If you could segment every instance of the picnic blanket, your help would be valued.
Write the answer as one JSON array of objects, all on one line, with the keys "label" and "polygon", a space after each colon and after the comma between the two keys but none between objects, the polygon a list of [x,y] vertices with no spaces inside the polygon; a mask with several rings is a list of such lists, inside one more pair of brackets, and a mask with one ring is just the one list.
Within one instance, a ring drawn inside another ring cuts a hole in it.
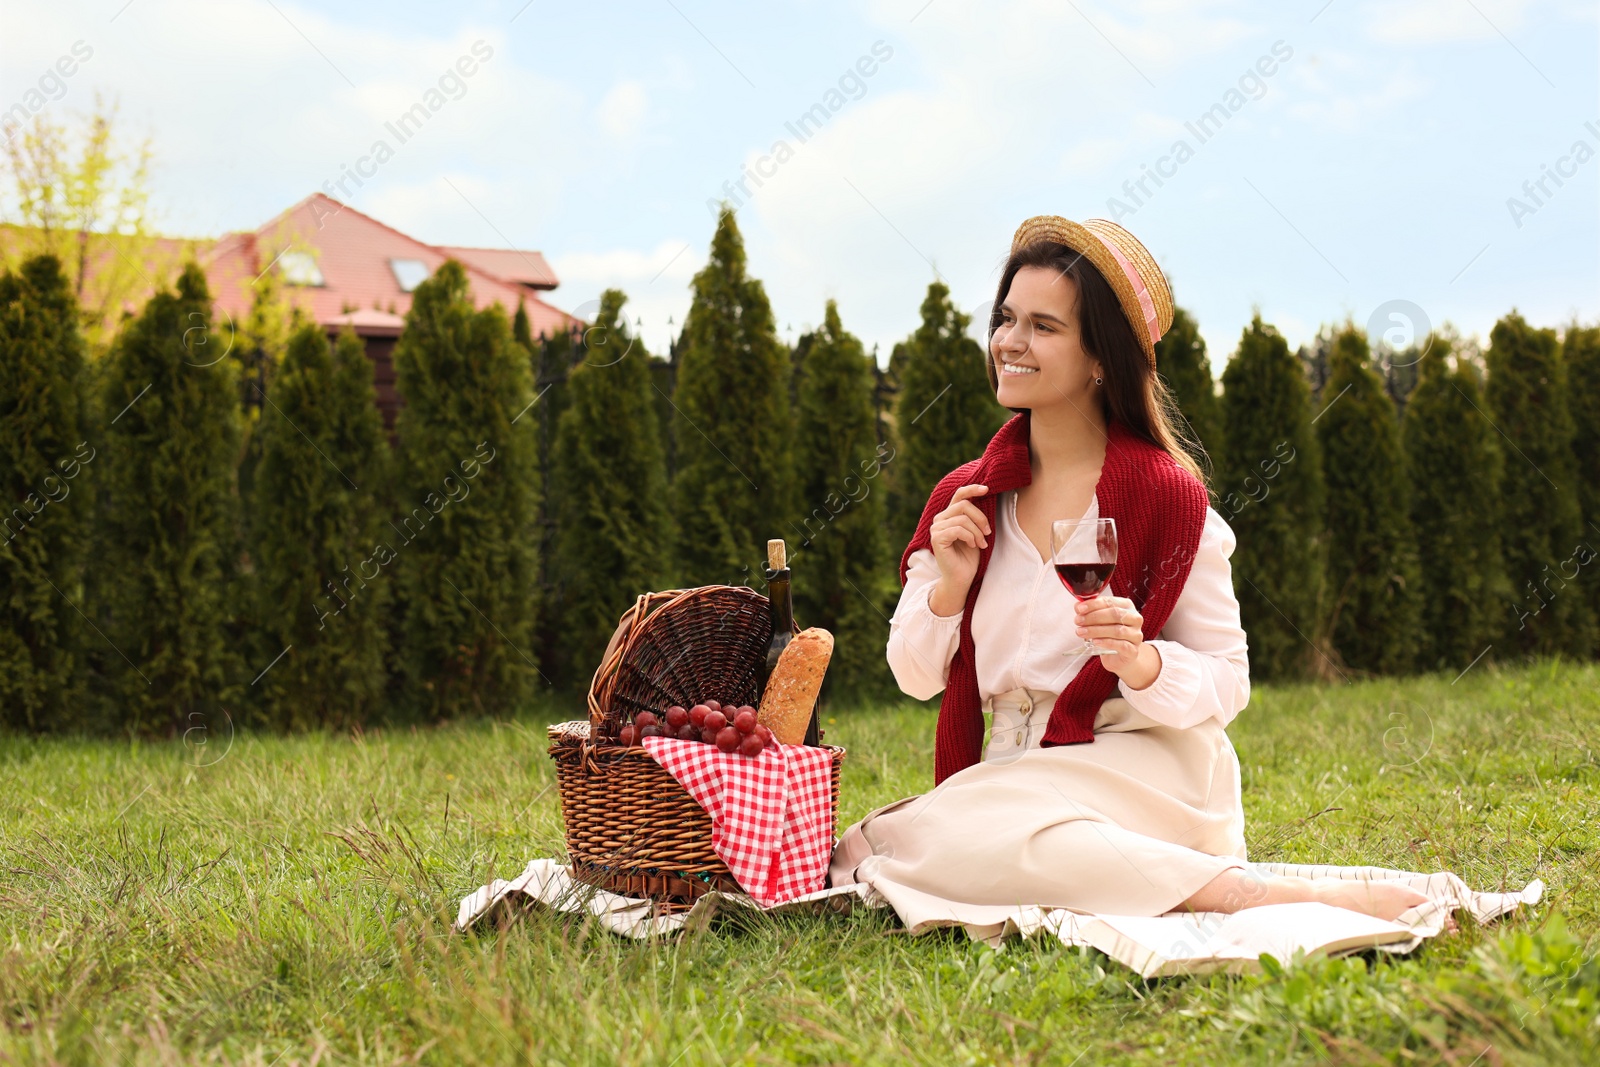
[{"label": "picnic blanket", "polygon": [[[969,936],[999,949],[1007,936],[1054,936],[1067,945],[1095,948],[1145,977],[1260,970],[1263,954],[1284,962],[1303,952],[1306,957],[1333,956],[1371,949],[1406,954],[1445,929],[1446,916],[1459,908],[1482,924],[1541,899],[1545,884],[1536,879],[1518,892],[1475,892],[1453,874],[1408,872],[1384,868],[1262,863],[1250,866],[1263,874],[1321,878],[1400,881],[1430,898],[1391,922],[1319,903],[1273,904],[1232,913],[1171,913],[1157,917],[1083,913],[1036,907],[993,907],[983,922],[920,920],[907,931],[916,935],[941,926],[963,926]],[[572,879],[569,868],[553,859],[533,859],[516,879],[492,881],[461,900],[454,928],[462,932],[523,907],[542,907],[565,913],[586,914],[615,934],[643,940],[704,927],[721,908],[772,913],[825,913],[891,906],[865,882],[808,893],[767,908],[747,894],[710,893],[685,912],[662,914],[652,901],[604,892]]]}]

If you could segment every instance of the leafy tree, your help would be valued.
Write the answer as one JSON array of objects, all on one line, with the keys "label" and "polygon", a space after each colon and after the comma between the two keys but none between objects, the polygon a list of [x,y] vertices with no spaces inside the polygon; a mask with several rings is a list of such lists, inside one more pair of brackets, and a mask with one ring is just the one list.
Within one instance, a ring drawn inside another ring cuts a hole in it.
[{"label": "leafy tree", "polygon": [[[1168,386],[1213,472],[1219,468],[1223,444],[1222,405],[1216,391],[1209,358],[1196,322],[1182,307],[1176,307],[1171,327],[1155,345],[1158,372]],[[1197,456],[1204,467],[1208,464],[1205,458]]]},{"label": "leafy tree", "polygon": [[908,544],[928,497],[938,480],[960,465],[981,455],[991,438],[1011,415],[997,401],[986,375],[984,349],[966,333],[972,318],[958,310],[950,298],[948,286],[936,281],[931,283],[921,307],[921,325],[891,357],[891,371],[898,369],[900,389],[895,421],[901,447],[896,459],[898,515],[891,518],[896,546]]},{"label": "leafy tree", "polygon": [[1320,545],[1325,497],[1319,453],[1311,424],[1309,387],[1298,359],[1275,328],[1262,322],[1258,311],[1242,335],[1238,349],[1224,370],[1222,402],[1226,445],[1216,507],[1238,537],[1232,565],[1243,625],[1249,635],[1252,674],[1264,678],[1298,678],[1326,663],[1313,644],[1320,593]]},{"label": "leafy tree", "polygon": [[98,650],[102,675],[108,682],[115,722],[128,731],[218,729],[245,685],[231,635],[238,542],[235,470],[240,432],[235,371],[229,361],[212,359],[211,301],[202,270],[192,263],[184,269],[175,292],[162,289],[120,333],[110,352],[102,404],[109,421],[104,432],[104,493],[93,569],[95,614],[111,648]]},{"label": "leafy tree", "polygon": [[1403,420],[1403,434],[1412,485],[1412,514],[1420,560],[1422,625],[1419,663],[1422,667],[1462,670],[1484,652],[1504,630],[1504,606],[1511,594],[1502,559],[1499,490],[1502,460],[1496,431],[1485,418],[1479,375],[1463,360],[1453,371],[1449,364],[1454,338],[1435,334],[1417,363],[1419,383],[1408,399]]},{"label": "leafy tree", "polygon": [[[1581,535],[1591,555],[1600,554],[1600,325],[1583,327],[1574,322],[1567,329],[1563,344],[1563,359],[1567,367],[1569,406],[1575,428],[1573,447],[1577,468],[1576,481],[1583,524]],[[1588,589],[1592,613],[1600,618],[1600,557],[1585,564],[1578,582]]]},{"label": "leafy tree", "polygon": [[153,279],[169,279],[180,263],[175,254],[160,252],[154,240],[148,208],[151,149],[149,140],[127,147],[119,135],[117,108],[98,98],[82,129],[72,129],[41,111],[26,124],[5,128],[4,156],[8,194],[0,200],[13,206],[13,224],[0,242],[0,256],[9,268],[40,254],[53,254],[61,263],[81,310],[83,331],[93,351],[103,350],[129,302],[150,291]]},{"label": "leafy tree", "polygon": [[1562,653],[1588,658],[1595,647],[1595,616],[1579,590],[1568,588],[1583,568],[1584,542],[1565,369],[1555,331],[1531,327],[1515,310],[1492,327],[1487,391],[1491,414],[1510,447],[1502,473],[1500,496],[1503,508],[1504,555],[1513,591],[1511,642],[1522,651],[1534,654]]},{"label": "leafy tree", "polygon": [[858,339],[843,329],[835,301],[827,301],[823,326],[800,340],[806,354],[798,380],[798,439],[807,443],[797,456],[802,499],[808,509],[799,522],[801,538],[791,555],[796,616],[802,625],[824,626],[836,636],[834,659],[828,675],[830,690],[851,699],[887,696],[896,690],[883,653],[888,639],[888,621],[898,589],[886,526],[883,469],[894,453],[879,450],[873,396],[875,381],[872,364]]},{"label": "leafy tree", "polygon": [[765,542],[782,531],[794,512],[793,431],[788,392],[790,355],[777,336],[763,283],[747,276],[745,251],[732,209],[725,206],[719,216],[708,263],[692,280],[693,300],[685,325],[674,400],[677,411],[677,470],[672,493],[678,524],[676,560],[681,580],[690,585],[750,583],[765,556]]},{"label": "leafy tree", "polygon": [[1349,667],[1368,672],[1399,673],[1411,669],[1415,662],[1420,615],[1418,597],[1419,576],[1414,533],[1410,519],[1410,492],[1399,425],[1383,379],[1371,367],[1367,338],[1352,322],[1334,335],[1323,407],[1316,420],[1327,498],[1327,577],[1331,606],[1328,624],[1332,644]]},{"label": "leafy tree", "polygon": [[537,443],[532,421],[518,418],[533,399],[527,356],[513,340],[504,309],[474,310],[464,268],[451,259],[415,290],[406,328],[395,349],[397,386],[406,403],[397,420],[401,476],[396,489],[400,518],[392,524],[405,610],[402,656],[415,705],[428,715],[509,713],[526,699],[539,669],[530,649],[535,630]]},{"label": "leafy tree", "polygon": [[254,486],[250,546],[254,567],[258,656],[264,664],[287,648],[291,650],[255,683],[260,719],[270,725],[303,728],[321,725],[341,728],[374,718],[380,710],[387,678],[387,608],[394,578],[380,546],[392,540],[381,507],[387,448],[371,370],[360,338],[347,329],[332,348],[321,327],[308,323],[296,330],[272,385],[271,401],[260,430],[260,458]]},{"label": "leafy tree", "polygon": [[79,310],[57,258],[43,254],[0,276],[0,489],[7,509],[0,517],[0,726],[39,731],[82,724],[82,629],[75,605],[82,603],[83,549],[92,509],[94,445],[88,440],[84,343],[78,327]]},{"label": "leafy tree", "polygon": [[584,356],[568,378],[568,404],[560,419],[554,449],[551,504],[555,512],[557,536],[551,570],[559,583],[546,610],[561,635],[556,680],[587,683],[598,665],[620,616],[640,593],[665,588],[671,542],[664,455],[656,415],[649,354],[629,333],[621,309],[627,298],[619,290],[605,290],[594,325],[586,332]]}]

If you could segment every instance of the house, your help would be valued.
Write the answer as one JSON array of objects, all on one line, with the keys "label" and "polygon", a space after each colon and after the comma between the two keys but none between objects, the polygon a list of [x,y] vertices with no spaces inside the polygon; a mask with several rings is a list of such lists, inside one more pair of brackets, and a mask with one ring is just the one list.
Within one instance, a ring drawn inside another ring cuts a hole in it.
[{"label": "house", "polygon": [[393,351],[411,304],[411,292],[449,258],[465,266],[474,302],[480,309],[499,302],[509,314],[524,306],[533,337],[584,328],[582,322],[546,302],[541,295],[555,289],[559,280],[539,251],[428,245],[322,193],[314,193],[256,230],[228,234],[201,250],[197,259],[207,275],[218,318],[241,322],[250,314],[255,282],[269,270],[276,270],[288,300],[333,335],[348,325],[361,337],[373,366],[378,402],[389,429],[401,404],[395,385]]}]

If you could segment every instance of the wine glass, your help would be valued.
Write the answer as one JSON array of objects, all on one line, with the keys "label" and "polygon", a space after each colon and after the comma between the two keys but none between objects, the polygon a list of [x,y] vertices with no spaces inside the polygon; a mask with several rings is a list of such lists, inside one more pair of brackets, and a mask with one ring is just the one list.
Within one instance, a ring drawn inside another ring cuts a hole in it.
[{"label": "wine glass", "polygon": [[[1117,539],[1115,521],[1109,517],[1085,520],[1057,520],[1052,523],[1052,561],[1058,577],[1066,589],[1079,601],[1096,598],[1105,587],[1115,569],[1117,558]],[[1080,646],[1067,650],[1066,655],[1113,655],[1115,650],[1100,648],[1086,637]]]}]

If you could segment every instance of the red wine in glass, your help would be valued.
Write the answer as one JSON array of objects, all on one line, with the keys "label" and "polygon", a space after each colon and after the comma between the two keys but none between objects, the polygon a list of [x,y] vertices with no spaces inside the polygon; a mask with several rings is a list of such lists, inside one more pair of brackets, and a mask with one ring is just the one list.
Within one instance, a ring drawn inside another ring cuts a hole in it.
[{"label": "red wine in glass", "polygon": [[1096,562],[1090,563],[1056,563],[1055,570],[1063,585],[1079,600],[1086,600],[1097,596],[1107,583],[1115,569],[1115,562],[1109,565]]},{"label": "red wine in glass", "polygon": [[[1055,570],[1064,587],[1079,601],[1086,601],[1099,595],[1106,587],[1115,569],[1117,560],[1117,538],[1115,522],[1110,517],[1085,520],[1058,520],[1052,523],[1052,559]],[[1066,655],[1101,655],[1114,654],[1114,650],[1102,649],[1086,638],[1080,646],[1067,650]]]}]

